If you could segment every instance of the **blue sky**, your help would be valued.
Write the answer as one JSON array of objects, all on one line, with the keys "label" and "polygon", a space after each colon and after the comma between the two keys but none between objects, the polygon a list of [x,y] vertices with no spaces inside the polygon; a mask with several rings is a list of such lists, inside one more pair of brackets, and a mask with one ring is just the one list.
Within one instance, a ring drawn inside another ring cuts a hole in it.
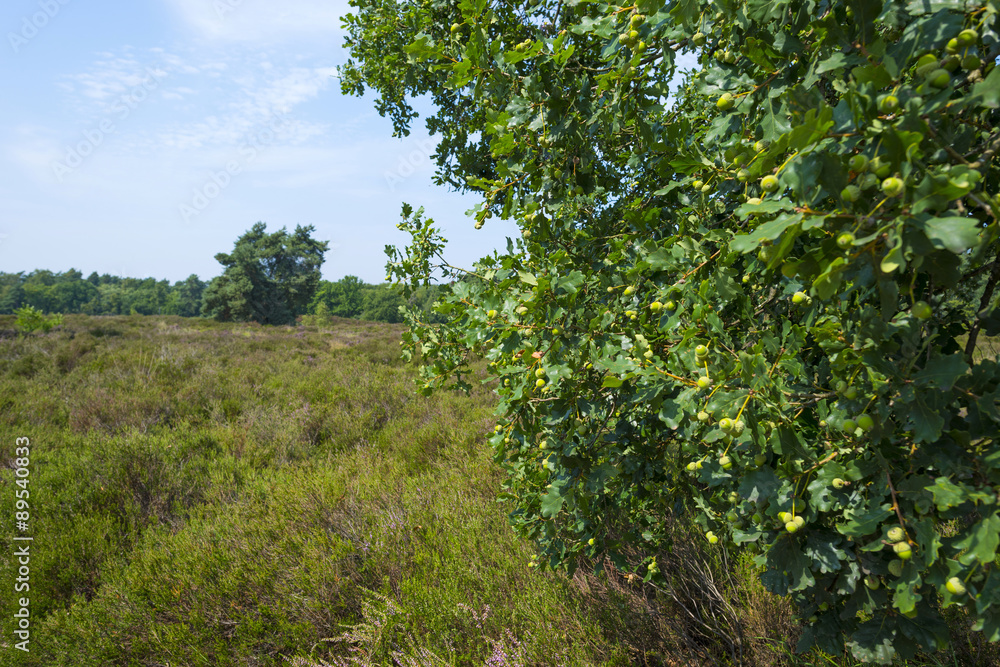
[{"label": "blue sky", "polygon": [[178,281],[194,273],[205,279],[221,273],[214,254],[231,250],[236,238],[260,220],[271,230],[313,224],[316,238],[331,242],[322,273],[331,281],[352,273],[371,283],[384,280],[385,244],[405,245],[407,237],[395,229],[402,201],[423,207],[444,230],[449,262],[466,267],[517,232],[513,224],[492,219],[478,232],[464,212],[478,201],[431,184],[433,146],[419,121],[408,139],[392,139],[390,122],[374,113],[371,100],[341,96],[334,68],[346,61],[340,20],[347,3],[305,0],[141,0],[131,3],[96,0],[7,0],[0,9],[0,84],[7,102],[0,109],[0,272],[67,269]]}]

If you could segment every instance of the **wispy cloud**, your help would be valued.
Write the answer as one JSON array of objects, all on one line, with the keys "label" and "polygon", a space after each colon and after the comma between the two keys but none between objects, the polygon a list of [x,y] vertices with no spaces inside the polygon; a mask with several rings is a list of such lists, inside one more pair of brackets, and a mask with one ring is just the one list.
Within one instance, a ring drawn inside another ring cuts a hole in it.
[{"label": "wispy cloud", "polygon": [[106,113],[114,106],[137,97],[145,98],[150,90],[169,74],[170,67],[154,54],[149,54],[142,60],[126,48],[122,54],[102,53],[86,70],[64,76],[58,84],[64,92],[70,107],[83,114],[90,115]]},{"label": "wispy cloud", "polygon": [[[63,75],[57,84],[63,92],[63,108],[72,109],[76,124],[85,129],[108,118],[114,122],[115,143],[122,152],[153,153],[163,150],[195,151],[207,148],[237,146],[277,115],[285,117],[279,136],[267,138],[284,145],[298,145],[328,133],[331,124],[295,117],[295,108],[316,98],[336,84],[333,66],[303,66],[297,58],[266,57],[262,67],[260,53],[239,48],[223,51],[190,47],[181,54],[158,48],[136,53],[126,47],[119,53],[99,53],[94,61],[74,73]],[[139,124],[122,122],[140,103],[146,118]],[[75,129],[64,140],[77,142],[79,130]]]},{"label": "wispy cloud", "polygon": [[[250,135],[276,115],[291,116],[298,105],[314,99],[331,85],[330,68],[293,68],[285,72],[273,70],[265,76],[263,82],[256,74],[242,77],[239,89],[234,91],[229,101],[201,118],[190,122],[177,123],[164,128],[157,137],[164,147],[191,149],[221,145],[235,145],[241,143]],[[296,145],[327,132],[329,125],[290,117],[281,124],[280,137],[275,138],[286,144]]]},{"label": "wispy cloud", "polygon": [[287,112],[300,103],[316,97],[318,93],[331,85],[334,81],[335,68],[331,67],[317,68],[312,69],[296,67],[263,86],[253,94],[254,101],[259,108],[264,108],[279,112]]},{"label": "wispy cloud", "polygon": [[163,63],[173,71],[182,74],[191,74],[193,75],[203,73],[218,75],[228,69],[228,64],[221,61],[208,61],[196,66],[185,60],[180,55],[169,52],[160,47],[150,49],[151,53],[156,54]]}]

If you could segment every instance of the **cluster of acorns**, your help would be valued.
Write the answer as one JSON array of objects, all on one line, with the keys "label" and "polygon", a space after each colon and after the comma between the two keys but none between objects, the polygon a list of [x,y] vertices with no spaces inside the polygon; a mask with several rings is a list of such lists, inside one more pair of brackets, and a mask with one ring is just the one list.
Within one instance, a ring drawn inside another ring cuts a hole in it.
[{"label": "cluster of acorns", "polygon": [[639,33],[638,29],[644,22],[646,18],[643,14],[636,13],[631,16],[628,29],[619,35],[619,42],[636,52],[645,50],[646,46],[645,42],[639,39]]}]

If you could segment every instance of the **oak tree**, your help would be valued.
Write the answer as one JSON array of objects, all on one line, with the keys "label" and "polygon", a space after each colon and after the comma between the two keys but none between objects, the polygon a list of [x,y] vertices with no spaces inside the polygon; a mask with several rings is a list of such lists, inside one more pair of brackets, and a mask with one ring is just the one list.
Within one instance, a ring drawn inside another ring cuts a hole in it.
[{"label": "oak tree", "polygon": [[[404,135],[416,116],[410,100],[427,95],[434,106],[427,128],[438,136],[438,180],[482,196],[473,214],[478,227],[494,216],[518,222],[522,236],[463,271],[444,260],[444,241],[433,221],[405,205],[400,226],[413,237],[406,249],[389,248],[391,275],[413,289],[441,270],[454,279],[437,308],[449,321],[436,326],[411,313],[404,350],[423,364],[422,389],[467,384],[469,360],[484,355],[498,384],[501,421],[490,442],[507,474],[505,494],[516,530],[539,543],[545,566],[574,568],[579,556],[606,556],[624,568],[626,548],[647,554],[637,572],[653,587],[664,580],[652,563],[667,544],[668,516],[697,522],[714,548],[751,549],[767,589],[793,598],[806,625],[799,648],[814,646],[884,663],[949,641],[941,609],[962,604],[989,640],[1000,640],[1000,575],[994,562],[1000,542],[1000,367],[976,351],[981,337],[998,334],[1000,175],[994,157],[1000,145],[997,7],[987,2],[834,0],[685,0],[614,5],[600,2],[447,0],[355,0],[345,28],[352,59],[340,70],[345,92],[375,91],[378,109]],[[692,72],[678,72],[679,54],[698,60]]]}]

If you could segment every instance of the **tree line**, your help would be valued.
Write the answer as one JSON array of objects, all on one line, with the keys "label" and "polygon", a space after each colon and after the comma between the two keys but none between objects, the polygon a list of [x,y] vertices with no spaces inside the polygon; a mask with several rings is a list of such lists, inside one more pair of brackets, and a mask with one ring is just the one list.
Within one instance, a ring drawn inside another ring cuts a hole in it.
[{"label": "tree line", "polygon": [[158,314],[197,316],[201,314],[202,298],[206,283],[193,274],[186,279],[172,284],[167,280],[129,278],[94,272],[84,278],[82,272],[72,268],[64,272],[55,272],[43,269],[30,272],[0,273],[0,314],[10,314],[21,307],[28,306],[47,313],[103,315]]},{"label": "tree line", "polygon": [[424,313],[427,321],[438,322],[441,316],[431,311],[430,306],[437,298],[437,286],[429,285],[405,298],[388,284],[367,284],[356,276],[349,275],[337,281],[321,280],[320,269],[328,243],[310,238],[314,228],[297,226],[291,234],[284,229],[268,234],[265,223],[259,222],[237,239],[231,254],[219,253],[215,257],[224,268],[224,273],[207,282],[193,274],[181,281],[129,278],[94,272],[87,277],[74,268],[60,273],[47,270],[0,274],[0,314],[12,314],[29,307],[36,318],[43,313],[103,315],[174,315],[188,317],[211,317],[224,321],[255,321],[264,324],[292,324],[302,316],[311,316],[315,323],[338,317],[397,323],[402,321],[400,307],[405,305]]},{"label": "tree line", "polygon": [[[153,278],[131,278],[93,272],[85,278],[81,271],[72,268],[64,272],[45,270],[11,273],[0,272],[0,314],[12,314],[21,307],[29,306],[46,313],[104,315],[176,315],[186,317],[214,316],[214,312],[204,312],[204,294],[212,281],[204,281],[194,274],[181,281],[157,280]],[[425,311],[425,304],[433,303],[436,288],[432,286],[408,301],[387,284],[368,284],[353,274],[336,281],[320,280],[315,293],[299,315],[351,318],[394,323],[403,321],[397,309],[404,303]]]}]

